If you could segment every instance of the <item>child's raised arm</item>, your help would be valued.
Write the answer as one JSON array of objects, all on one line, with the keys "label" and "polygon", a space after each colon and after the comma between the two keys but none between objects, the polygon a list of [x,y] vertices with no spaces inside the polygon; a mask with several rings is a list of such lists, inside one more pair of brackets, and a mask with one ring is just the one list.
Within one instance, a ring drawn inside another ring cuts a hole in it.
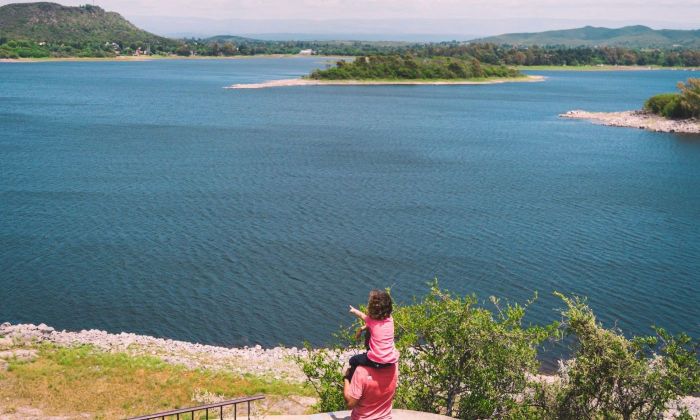
[{"label": "child's raised arm", "polygon": [[366,321],[367,317],[367,315],[350,305],[349,308],[349,312],[361,319],[361,320]]}]

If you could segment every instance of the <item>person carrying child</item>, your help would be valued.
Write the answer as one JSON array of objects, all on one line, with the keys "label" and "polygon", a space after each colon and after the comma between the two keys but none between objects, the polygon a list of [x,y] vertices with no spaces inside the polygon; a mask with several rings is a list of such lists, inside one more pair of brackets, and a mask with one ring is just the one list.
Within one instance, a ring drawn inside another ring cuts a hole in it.
[{"label": "person carrying child", "polygon": [[385,368],[398,362],[399,353],[394,344],[394,325],[392,315],[392,300],[388,292],[377,290],[372,290],[369,295],[367,309],[368,315],[350,305],[350,313],[364,321],[365,325],[357,331],[356,337],[358,339],[364,329],[366,336],[365,344],[368,352],[352,356],[349,361],[350,368],[346,378],[351,379],[358,365],[367,366],[378,368]]}]

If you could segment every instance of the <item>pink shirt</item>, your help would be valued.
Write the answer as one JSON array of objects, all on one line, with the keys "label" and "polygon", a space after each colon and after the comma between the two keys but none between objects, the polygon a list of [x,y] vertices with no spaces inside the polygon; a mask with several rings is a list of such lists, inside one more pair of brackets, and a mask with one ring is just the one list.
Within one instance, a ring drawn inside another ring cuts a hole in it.
[{"label": "pink shirt", "polygon": [[374,362],[383,364],[390,363],[397,363],[399,354],[394,345],[394,324],[391,316],[383,320],[376,320],[366,316],[365,323],[370,332],[369,349],[367,353],[367,357]]},{"label": "pink shirt", "polygon": [[398,367],[395,363],[395,365],[382,368],[376,368],[364,366],[358,366],[352,378],[349,390],[349,395],[353,398],[358,400],[358,404],[353,409],[351,415],[351,420],[387,420],[391,419],[392,403],[397,383],[398,375]]}]

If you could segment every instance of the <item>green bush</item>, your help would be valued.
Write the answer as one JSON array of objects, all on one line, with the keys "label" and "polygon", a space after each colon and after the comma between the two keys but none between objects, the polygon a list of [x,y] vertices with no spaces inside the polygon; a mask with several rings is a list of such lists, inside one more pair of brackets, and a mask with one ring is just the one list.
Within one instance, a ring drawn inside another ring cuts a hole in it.
[{"label": "green bush", "polygon": [[664,106],[660,114],[666,118],[675,119],[684,119],[692,117],[692,113],[688,107],[684,104],[680,95],[678,95],[675,97]]},{"label": "green bush", "polygon": [[664,93],[653,96],[646,101],[644,105],[645,110],[653,113],[661,115],[664,108],[670,103],[679,98],[679,94],[675,93]]},{"label": "green bush", "polygon": [[700,365],[697,358],[697,344],[684,333],[674,337],[661,328],[655,328],[656,336],[625,338],[620,332],[602,327],[584,300],[558,294],[568,307],[562,312],[564,332],[574,339],[574,351],[571,359],[565,363],[561,375],[561,384],[553,387],[556,397],[543,399],[549,417],[560,418],[650,419],[662,417],[670,402],[680,396],[700,392]]},{"label": "green bush", "polygon": [[656,95],[648,99],[644,105],[644,109],[650,112],[672,119],[685,119],[695,117],[700,117],[700,79],[695,79],[691,78],[685,83],[679,83],[678,86],[680,93],[668,93]]},{"label": "green bush", "polygon": [[318,403],[314,405],[314,409],[320,412],[329,412],[343,410],[345,409],[345,402],[343,392],[343,388],[344,384],[342,374],[342,370],[344,362],[335,356],[341,352],[335,352],[327,349],[317,350],[312,349],[308,343],[305,346],[308,353],[308,357],[296,356],[295,360],[307,377],[307,382],[313,387],[319,398]]},{"label": "green bush", "polygon": [[526,413],[525,394],[532,377],[538,373],[537,347],[556,332],[557,323],[546,326],[522,326],[527,306],[508,304],[503,307],[496,298],[491,298],[493,309],[481,306],[475,296],[462,297],[442,290],[434,282],[427,296],[411,305],[400,307],[393,313],[397,330],[397,346],[401,354],[400,368],[401,382],[396,398],[397,404],[417,411],[438,412],[469,419],[516,416]]},{"label": "green bush", "polygon": [[[491,309],[480,305],[475,296],[459,296],[441,289],[434,282],[427,295],[409,305],[395,305],[396,344],[401,353],[399,382],[394,407],[444,414],[466,419],[485,418],[544,419],[658,419],[674,399],[700,392],[700,364],[698,360],[698,343],[683,333],[674,337],[658,327],[654,336],[627,339],[618,331],[605,328],[598,323],[593,313],[583,300],[558,294],[566,304],[562,324],[522,325],[528,305],[508,304],[504,306],[493,296]],[[356,347],[351,338],[350,329],[343,329],[336,337],[336,345],[331,349],[309,351],[308,356],[295,358],[319,396],[318,411],[332,411],[345,409],[341,369],[346,360],[342,353],[350,347]],[[558,382],[538,381],[538,350],[546,339],[566,335],[572,344],[572,358],[562,364]],[[687,417],[687,411],[680,407],[681,418]]]},{"label": "green bush", "polygon": [[678,87],[681,92],[680,97],[681,106],[689,117],[700,117],[700,78],[689,78],[686,83],[679,83]]}]

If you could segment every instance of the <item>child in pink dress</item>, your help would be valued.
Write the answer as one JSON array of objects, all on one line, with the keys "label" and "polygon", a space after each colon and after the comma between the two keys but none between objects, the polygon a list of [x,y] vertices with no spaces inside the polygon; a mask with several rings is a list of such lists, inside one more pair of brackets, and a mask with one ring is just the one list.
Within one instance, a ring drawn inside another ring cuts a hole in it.
[{"label": "child in pink dress", "polygon": [[357,337],[364,329],[367,337],[366,342],[367,352],[351,357],[349,362],[350,366],[347,377],[351,378],[357,366],[361,365],[381,368],[393,365],[398,361],[399,353],[394,345],[394,325],[392,315],[392,301],[390,296],[386,291],[372,290],[369,295],[368,304],[368,315],[350,306],[350,313],[363,320],[366,324],[358,332]]}]

